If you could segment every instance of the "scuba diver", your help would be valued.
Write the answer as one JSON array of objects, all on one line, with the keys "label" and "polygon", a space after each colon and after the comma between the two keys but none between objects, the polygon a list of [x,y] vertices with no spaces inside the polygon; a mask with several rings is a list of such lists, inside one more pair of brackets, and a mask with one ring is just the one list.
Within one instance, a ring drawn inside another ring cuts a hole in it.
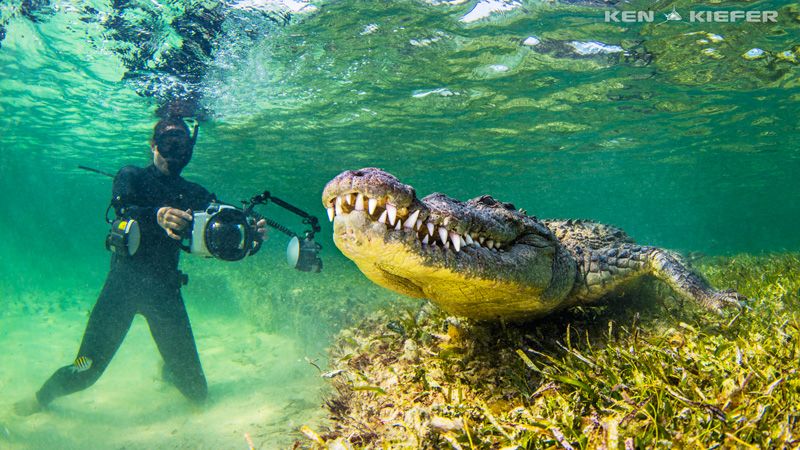
[{"label": "scuba diver", "polygon": [[[111,203],[118,218],[132,219],[139,224],[141,237],[134,255],[113,252],[110,271],[97,301],[93,308],[76,358],[73,363],[58,369],[32,398],[15,403],[15,410],[18,415],[26,416],[40,411],[55,399],[87,388],[98,380],[121,344],[137,312],[146,318],[153,338],[164,361],[162,372],[163,379],[174,384],[185,397],[195,404],[202,404],[207,396],[207,383],[201,366],[189,320],[180,291],[188,278],[178,270],[182,233],[191,231],[192,211],[201,211],[216,200],[214,195],[198,184],[187,181],[179,175],[191,159],[197,134],[197,125],[192,133],[181,117],[162,118],[155,126],[151,142],[153,164],[145,168],[129,166],[121,168],[114,178]],[[265,236],[265,219],[255,223],[256,237],[259,243]]]}]

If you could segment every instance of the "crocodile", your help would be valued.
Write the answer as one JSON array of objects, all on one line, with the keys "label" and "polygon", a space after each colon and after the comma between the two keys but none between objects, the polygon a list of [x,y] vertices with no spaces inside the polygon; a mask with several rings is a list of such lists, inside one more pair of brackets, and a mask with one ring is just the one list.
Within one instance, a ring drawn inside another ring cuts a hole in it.
[{"label": "crocodile", "polygon": [[462,202],[437,192],[419,199],[413,187],[403,183],[394,176],[378,168],[344,171],[328,182],[323,191],[322,201],[333,224],[333,238],[336,246],[374,283],[407,296],[428,299],[449,313],[478,320],[526,320],[541,317],[561,309],[594,303],[613,295],[632,282],[646,278],[662,280],[679,296],[715,311],[741,306],[746,299],[733,290],[715,290],[675,252],[652,246],[639,245],[622,230],[612,226],[585,220],[541,220],[512,205],[486,195]]}]

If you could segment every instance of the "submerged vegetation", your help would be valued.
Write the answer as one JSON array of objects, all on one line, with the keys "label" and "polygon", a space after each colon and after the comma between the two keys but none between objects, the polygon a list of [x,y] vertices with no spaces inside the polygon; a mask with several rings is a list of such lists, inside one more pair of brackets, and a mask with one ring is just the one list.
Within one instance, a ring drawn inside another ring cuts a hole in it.
[{"label": "submerged vegetation", "polygon": [[600,307],[578,308],[535,322],[521,324],[464,322],[428,305],[420,309],[400,308],[373,316],[356,328],[342,332],[331,350],[331,371],[323,375],[330,378],[335,392],[326,402],[332,421],[330,428],[318,434],[305,426],[302,431],[321,448],[654,448],[789,448],[800,444],[800,377],[798,373],[798,340],[800,333],[800,254],[703,259],[694,265],[717,287],[733,287],[751,300],[745,309],[717,316],[678,301],[653,291],[667,288],[657,283],[634,287]]},{"label": "submerged vegetation", "polygon": [[[353,277],[348,267],[338,263],[331,254],[323,254],[327,262],[333,262],[320,273],[301,272],[286,266],[282,260],[284,256],[275,250],[283,246],[285,242],[280,237],[266,243],[262,254],[252,261],[245,261],[240,264],[221,267],[213,262],[184,258],[184,267],[191,275],[190,283],[185,289],[187,297],[192,299],[192,303],[207,311],[229,310],[237,313],[242,312],[261,330],[294,338],[311,355],[322,355],[337,330],[353,326],[359,318],[373,313],[387,303],[395,303],[395,295],[362,278]],[[407,300],[405,304],[417,304],[417,301]]]}]

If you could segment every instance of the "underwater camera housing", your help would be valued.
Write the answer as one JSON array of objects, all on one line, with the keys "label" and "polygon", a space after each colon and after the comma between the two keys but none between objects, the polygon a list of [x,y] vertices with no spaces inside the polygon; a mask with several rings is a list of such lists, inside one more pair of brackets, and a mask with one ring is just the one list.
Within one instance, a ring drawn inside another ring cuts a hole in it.
[{"label": "underwater camera housing", "polygon": [[242,210],[229,205],[215,203],[211,203],[205,211],[193,214],[193,224],[190,235],[189,253],[201,256],[212,257],[228,261],[237,261],[256,253],[261,245],[261,240],[256,227],[256,218]]},{"label": "underwater camera housing", "polygon": [[[320,231],[317,218],[265,191],[247,201],[242,201],[243,209],[220,203],[213,203],[203,212],[194,214],[189,246],[183,247],[188,253],[231,261],[240,260],[247,256],[255,254],[260,248],[262,241],[257,229],[257,222],[262,219],[270,226],[291,237],[287,249],[287,263],[297,270],[307,272],[320,272],[322,268],[322,261],[319,255],[322,246],[313,240],[315,233]],[[273,220],[262,216],[252,211],[256,205],[265,205],[270,201],[303,218],[303,223],[310,225],[312,229],[306,230],[302,238],[288,228]]]}]

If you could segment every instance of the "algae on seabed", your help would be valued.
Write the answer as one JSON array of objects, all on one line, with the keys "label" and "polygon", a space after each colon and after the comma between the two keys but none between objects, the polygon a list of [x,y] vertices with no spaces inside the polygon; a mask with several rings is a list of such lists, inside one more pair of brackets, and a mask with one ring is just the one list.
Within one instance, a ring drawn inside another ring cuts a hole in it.
[{"label": "algae on seabed", "polygon": [[737,447],[789,448],[800,444],[800,382],[797,345],[800,329],[800,256],[796,254],[702,258],[695,265],[716,286],[732,286],[751,300],[746,308],[719,317],[673,299],[654,302],[664,285],[641,286],[596,308],[578,308],[540,321],[521,324],[465,322],[446,315],[431,305],[407,312],[389,311],[371,317],[358,327],[343,331],[331,349],[331,368],[341,370],[331,381],[335,393],[325,402],[333,420],[329,429],[319,434],[326,444],[312,444],[317,447],[396,448],[567,448]]}]

